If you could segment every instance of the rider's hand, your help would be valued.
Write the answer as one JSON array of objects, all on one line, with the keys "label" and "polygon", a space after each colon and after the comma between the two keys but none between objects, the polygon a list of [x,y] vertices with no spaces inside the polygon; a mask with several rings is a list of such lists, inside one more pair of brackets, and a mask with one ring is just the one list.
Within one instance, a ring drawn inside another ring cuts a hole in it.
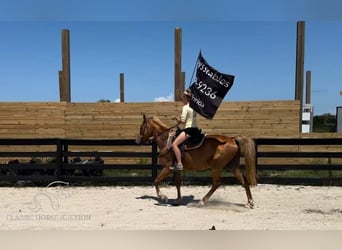
[{"label": "rider's hand", "polygon": [[171,119],[177,121],[178,125],[180,122],[180,120],[176,117],[174,117]]}]

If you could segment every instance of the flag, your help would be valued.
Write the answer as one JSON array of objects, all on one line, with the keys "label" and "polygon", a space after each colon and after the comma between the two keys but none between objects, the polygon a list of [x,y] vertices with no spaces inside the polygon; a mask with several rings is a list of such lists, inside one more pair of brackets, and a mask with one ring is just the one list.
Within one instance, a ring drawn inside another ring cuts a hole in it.
[{"label": "flag", "polygon": [[205,118],[209,119],[213,118],[219,106],[227,93],[233,85],[234,79],[234,75],[224,74],[218,71],[207,63],[200,52],[197,60],[194,74],[195,76],[191,81],[190,89],[192,94],[190,102],[190,107]]}]

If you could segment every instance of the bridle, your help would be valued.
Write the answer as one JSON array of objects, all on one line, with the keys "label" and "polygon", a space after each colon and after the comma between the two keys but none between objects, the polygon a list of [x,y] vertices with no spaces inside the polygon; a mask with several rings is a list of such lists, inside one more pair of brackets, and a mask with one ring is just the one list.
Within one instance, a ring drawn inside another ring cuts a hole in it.
[{"label": "bridle", "polygon": [[[143,143],[150,142],[151,142],[156,138],[154,137],[160,136],[166,132],[168,132],[172,129],[179,126],[178,125],[178,124],[175,125],[170,127],[165,129],[165,130],[162,131],[157,133],[156,134],[151,136],[146,140],[145,139]],[[144,138],[145,133],[147,129],[151,129],[150,125],[149,125],[147,120],[144,120],[143,124],[141,125],[144,126],[142,131],[140,131],[140,136],[142,142],[142,138]]]},{"label": "bridle", "polygon": [[[140,130],[140,137],[141,139],[145,137],[144,136],[146,131],[146,129],[151,129],[148,125],[147,120],[145,120],[142,125],[143,126],[144,126],[142,133]],[[151,137],[149,138],[147,138],[149,139],[145,141],[152,141]]]}]

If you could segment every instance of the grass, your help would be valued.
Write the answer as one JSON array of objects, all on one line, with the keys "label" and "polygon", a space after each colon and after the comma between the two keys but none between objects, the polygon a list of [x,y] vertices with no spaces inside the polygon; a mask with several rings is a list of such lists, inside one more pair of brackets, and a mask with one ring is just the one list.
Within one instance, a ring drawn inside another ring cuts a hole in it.
[{"label": "grass", "polygon": [[119,170],[113,169],[104,169],[103,172],[103,176],[114,177],[149,177],[153,174],[151,174],[151,170],[135,170],[137,169],[132,170],[118,169]]},{"label": "grass", "polygon": [[312,178],[316,177],[317,178],[342,177],[342,171],[334,170],[287,170],[283,171],[265,170],[261,170],[263,171],[258,171],[258,176],[261,177],[276,177],[305,178]]}]

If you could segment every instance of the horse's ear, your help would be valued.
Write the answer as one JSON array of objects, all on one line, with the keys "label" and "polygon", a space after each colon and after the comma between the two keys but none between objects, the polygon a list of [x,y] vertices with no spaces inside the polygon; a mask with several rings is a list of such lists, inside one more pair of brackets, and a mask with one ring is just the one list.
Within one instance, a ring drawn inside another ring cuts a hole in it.
[{"label": "horse's ear", "polygon": [[144,112],[143,115],[143,121],[146,121],[146,116]]}]

